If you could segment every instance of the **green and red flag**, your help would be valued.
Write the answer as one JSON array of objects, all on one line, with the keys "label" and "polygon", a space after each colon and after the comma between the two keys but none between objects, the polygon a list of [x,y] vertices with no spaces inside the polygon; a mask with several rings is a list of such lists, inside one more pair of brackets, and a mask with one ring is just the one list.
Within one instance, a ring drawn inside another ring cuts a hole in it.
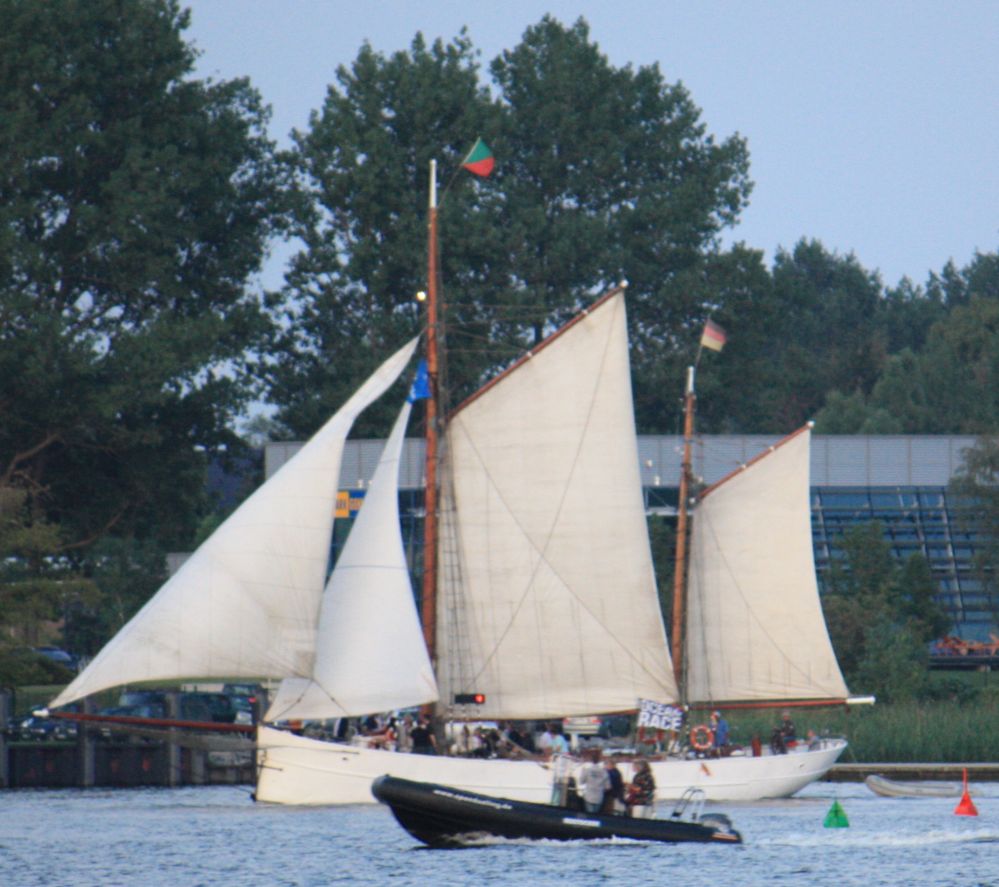
[{"label": "green and red flag", "polygon": [[495,167],[495,159],[491,151],[481,138],[477,138],[475,143],[463,161],[461,166],[476,175],[483,177],[488,177]]}]

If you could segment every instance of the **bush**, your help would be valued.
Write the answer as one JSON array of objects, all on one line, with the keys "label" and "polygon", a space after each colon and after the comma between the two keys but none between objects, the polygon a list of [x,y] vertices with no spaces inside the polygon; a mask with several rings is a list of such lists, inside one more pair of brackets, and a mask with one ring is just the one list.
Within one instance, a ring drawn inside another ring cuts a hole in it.
[{"label": "bush", "polygon": [[75,676],[68,668],[41,655],[26,647],[0,647],[0,688],[11,690],[19,686],[49,684],[66,684]]}]

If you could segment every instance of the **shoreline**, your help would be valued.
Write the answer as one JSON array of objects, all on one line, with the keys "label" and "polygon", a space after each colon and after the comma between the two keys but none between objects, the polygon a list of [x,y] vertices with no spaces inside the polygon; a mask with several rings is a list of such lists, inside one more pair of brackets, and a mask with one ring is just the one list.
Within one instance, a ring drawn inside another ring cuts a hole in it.
[{"label": "shoreline", "polygon": [[915,763],[903,763],[876,762],[872,763],[843,763],[835,764],[821,781],[828,782],[863,782],[868,775],[878,775],[889,779],[908,780],[961,781],[966,769],[969,782],[992,782],[999,781],[999,763],[941,763],[937,762]]}]

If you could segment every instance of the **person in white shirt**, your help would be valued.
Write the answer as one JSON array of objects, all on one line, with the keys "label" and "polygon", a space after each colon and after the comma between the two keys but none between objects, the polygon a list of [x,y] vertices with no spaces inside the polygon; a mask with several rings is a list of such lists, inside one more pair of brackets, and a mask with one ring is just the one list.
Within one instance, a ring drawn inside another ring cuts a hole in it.
[{"label": "person in white shirt", "polygon": [[601,749],[592,749],[589,754],[589,759],[579,770],[577,776],[577,786],[587,813],[598,813],[603,805],[605,792],[609,791],[611,787],[610,779],[606,770],[601,761]]}]

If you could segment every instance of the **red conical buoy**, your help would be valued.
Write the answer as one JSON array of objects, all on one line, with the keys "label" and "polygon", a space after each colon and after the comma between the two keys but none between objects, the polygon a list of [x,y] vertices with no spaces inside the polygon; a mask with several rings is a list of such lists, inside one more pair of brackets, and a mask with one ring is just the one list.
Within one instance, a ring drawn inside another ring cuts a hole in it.
[{"label": "red conical buoy", "polygon": [[974,816],[978,816],[978,811],[971,799],[968,787],[967,770],[963,769],[963,793],[960,801],[954,811],[955,815]]}]

